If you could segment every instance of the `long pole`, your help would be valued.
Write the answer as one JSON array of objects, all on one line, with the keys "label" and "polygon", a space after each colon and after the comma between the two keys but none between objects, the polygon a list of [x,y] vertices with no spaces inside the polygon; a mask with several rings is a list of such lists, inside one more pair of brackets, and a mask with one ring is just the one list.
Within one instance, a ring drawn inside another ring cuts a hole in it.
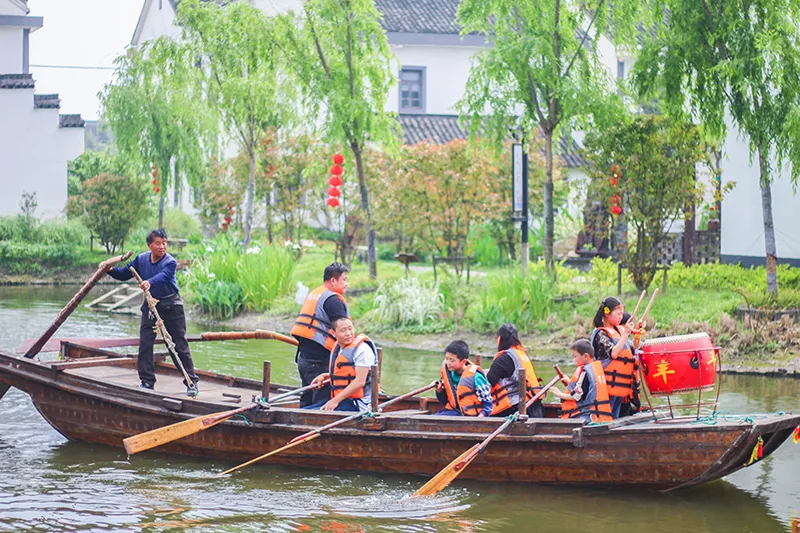
[{"label": "long pole", "polygon": [[528,182],[528,157],[527,148],[525,142],[525,137],[523,133],[522,140],[522,211],[521,234],[521,267],[522,273],[525,277],[528,273],[529,253],[529,229],[528,224],[529,214],[528,191],[529,187]]}]

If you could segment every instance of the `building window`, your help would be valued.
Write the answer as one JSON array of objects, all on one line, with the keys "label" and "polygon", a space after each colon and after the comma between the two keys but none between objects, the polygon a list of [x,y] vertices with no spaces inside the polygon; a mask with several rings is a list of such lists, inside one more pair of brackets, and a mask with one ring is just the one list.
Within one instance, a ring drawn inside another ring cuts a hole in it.
[{"label": "building window", "polygon": [[622,81],[625,77],[625,62],[623,61],[619,61],[618,59],[617,70],[617,79]]},{"label": "building window", "polygon": [[399,109],[399,113],[421,113],[425,112],[424,97],[425,71],[424,67],[403,67],[400,72],[399,81],[399,96],[400,100]]}]

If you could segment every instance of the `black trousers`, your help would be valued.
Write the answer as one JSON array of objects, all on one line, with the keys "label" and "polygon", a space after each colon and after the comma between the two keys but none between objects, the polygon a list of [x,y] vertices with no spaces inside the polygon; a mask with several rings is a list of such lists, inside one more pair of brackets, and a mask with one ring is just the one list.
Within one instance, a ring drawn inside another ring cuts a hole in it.
[{"label": "black trousers", "polygon": [[[301,377],[302,386],[310,385],[313,379],[320,374],[328,372],[328,362],[315,360],[307,358],[300,349],[297,354],[297,359],[298,371]],[[327,385],[319,389],[316,389],[304,392],[300,397],[300,407],[304,407],[326,402],[331,398],[331,388]]]},{"label": "black trousers", "polygon": [[[544,414],[543,405],[540,399],[529,407],[526,414],[531,418],[544,418]],[[497,417],[506,417],[518,411],[518,407],[514,406],[492,416]]]},{"label": "black trousers", "polygon": [[[186,325],[183,302],[178,296],[169,300],[159,301],[156,308],[174,342],[176,351],[189,377],[195,383],[199,380],[195,373],[188,342],[186,338]],[[150,385],[154,385],[156,381],[154,355],[153,347],[156,335],[153,329],[156,321],[154,316],[151,316],[149,309],[145,303],[142,307],[142,316],[140,326],[140,338],[138,356],[138,371],[140,380]]]}]

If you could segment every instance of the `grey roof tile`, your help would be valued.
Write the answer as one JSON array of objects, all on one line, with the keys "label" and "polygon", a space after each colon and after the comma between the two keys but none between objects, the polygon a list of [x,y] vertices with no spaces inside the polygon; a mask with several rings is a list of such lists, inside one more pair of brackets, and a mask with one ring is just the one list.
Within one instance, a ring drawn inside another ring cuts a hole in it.
[{"label": "grey roof tile", "polygon": [[59,127],[66,128],[84,128],[85,123],[80,114],[59,114]]},{"label": "grey roof tile", "polygon": [[[468,137],[468,131],[459,124],[459,117],[455,115],[410,114],[406,115],[400,114],[398,119],[403,131],[405,144],[414,144],[427,141],[437,144],[443,144],[456,139],[464,139]],[[563,136],[559,143],[558,152],[564,166],[571,168],[578,168],[584,166],[585,162],[581,156],[579,147],[571,137]]]},{"label": "grey roof tile", "polygon": [[383,27],[388,32],[438,34],[459,34],[462,28],[455,23],[459,0],[376,0],[376,7],[383,15]]},{"label": "grey roof tile", "polygon": [[30,89],[35,87],[35,83],[31,74],[0,74],[0,89]]},{"label": "grey roof tile", "polygon": [[60,108],[60,99],[58,94],[34,94],[34,108],[41,109],[56,109]]}]

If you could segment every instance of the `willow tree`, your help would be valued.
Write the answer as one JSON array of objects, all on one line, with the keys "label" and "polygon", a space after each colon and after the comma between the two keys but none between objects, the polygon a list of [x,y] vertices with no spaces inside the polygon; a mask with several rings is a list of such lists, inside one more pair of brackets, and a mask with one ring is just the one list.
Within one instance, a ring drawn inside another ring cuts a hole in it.
[{"label": "willow tree", "polygon": [[290,115],[291,86],[282,75],[283,55],[275,37],[275,22],[258,9],[244,2],[221,3],[184,0],[179,5],[178,20],[181,25],[183,38],[203,66],[198,71],[209,102],[219,111],[228,135],[235,139],[249,158],[249,176],[245,198],[244,221],[244,248],[250,244],[256,194],[257,157],[260,143],[267,128],[283,126]]},{"label": "willow tree", "polygon": [[364,161],[364,152],[368,141],[391,151],[397,144],[397,121],[384,110],[388,91],[395,79],[392,73],[393,58],[385,31],[380,22],[380,15],[373,0],[309,0],[304,2],[299,29],[295,30],[293,25],[287,25],[288,48],[293,54],[292,64],[303,88],[305,105],[312,117],[320,117],[324,135],[329,142],[345,144],[352,154],[360,191],[360,203],[367,237],[370,278],[377,278],[377,262],[374,230],[370,208],[368,181]]},{"label": "willow tree", "polygon": [[459,105],[461,113],[470,117],[473,131],[484,128],[499,139],[507,138],[509,129],[521,129],[528,138],[534,138],[538,129],[544,137],[545,175],[543,196],[545,229],[544,254],[548,272],[554,273],[553,181],[554,141],[565,130],[582,123],[605,121],[623,110],[614,104],[615,87],[609,73],[601,63],[597,36],[611,35],[614,43],[622,45],[635,42],[637,23],[643,21],[639,0],[572,2],[564,0],[461,0],[457,17],[465,33],[477,32],[486,36],[488,46],[477,55],[471,69],[465,94]]},{"label": "willow tree", "polygon": [[112,81],[105,85],[99,95],[102,107],[102,116],[113,132],[120,157],[139,173],[149,176],[154,165],[157,171],[159,195],[159,227],[163,227],[163,215],[167,192],[170,185],[179,190],[183,175],[191,186],[198,187],[205,176],[209,154],[214,145],[214,122],[204,100],[187,81],[192,74],[193,67],[185,47],[167,37],[144,43],[139,49],[132,49],[115,60],[117,70]]},{"label": "willow tree", "polygon": [[676,116],[692,114],[703,122],[707,130],[720,140],[728,131],[728,117],[737,130],[747,135],[751,154],[758,162],[765,244],[767,293],[776,294],[778,289],[775,232],[772,210],[771,184],[774,160],[779,168],[786,162],[790,163],[792,181],[796,184],[800,167],[800,0],[699,0],[692,2],[677,0],[663,0],[657,3],[657,14],[669,13],[656,28],[652,38],[646,40],[634,72],[634,79],[642,95],[652,94],[662,88],[667,111]]}]

